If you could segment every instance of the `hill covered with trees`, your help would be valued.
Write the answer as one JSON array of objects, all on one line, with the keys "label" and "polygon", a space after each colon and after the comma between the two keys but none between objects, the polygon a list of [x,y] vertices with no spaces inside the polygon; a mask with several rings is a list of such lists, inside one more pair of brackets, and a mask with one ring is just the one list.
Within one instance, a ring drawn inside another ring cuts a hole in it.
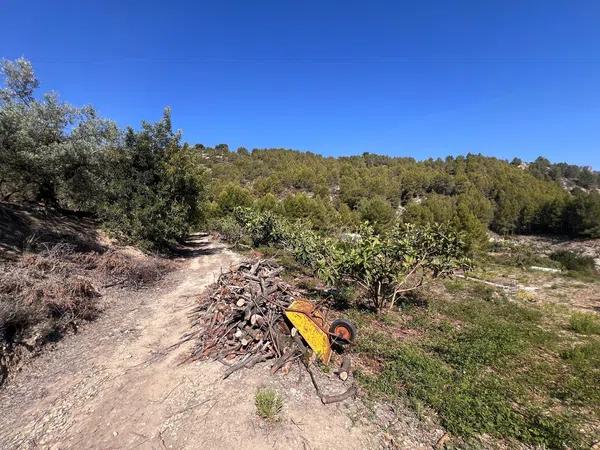
[{"label": "hill covered with trees", "polygon": [[[300,152],[284,149],[258,149],[250,152],[242,148],[232,153],[224,144],[214,148],[196,147],[203,157],[213,179],[210,210],[213,216],[226,213],[236,206],[254,206],[263,210],[272,210],[290,218],[309,219],[316,228],[325,230],[352,229],[363,220],[385,229],[396,216],[409,223],[449,222],[468,232],[473,241],[483,240],[487,229],[502,234],[525,233],[548,233],[582,237],[600,237],[600,195],[597,190],[598,173],[575,166],[552,164],[541,158],[528,165],[472,154],[444,159],[417,161],[413,158],[391,157],[367,153],[360,156],[329,158],[308,152]],[[565,178],[560,174],[568,175],[573,189],[564,189]]]}]

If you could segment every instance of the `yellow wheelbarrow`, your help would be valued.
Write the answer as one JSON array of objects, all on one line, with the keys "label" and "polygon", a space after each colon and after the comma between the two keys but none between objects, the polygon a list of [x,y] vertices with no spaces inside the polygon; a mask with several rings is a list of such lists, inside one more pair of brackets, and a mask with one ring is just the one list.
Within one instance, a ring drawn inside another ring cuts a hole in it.
[{"label": "yellow wheelbarrow", "polygon": [[355,340],[357,332],[355,326],[350,322],[344,319],[337,319],[328,324],[325,317],[319,309],[312,302],[305,300],[296,300],[285,310],[285,314],[288,319],[323,363],[328,364],[331,358],[332,346],[343,347],[352,344]]}]

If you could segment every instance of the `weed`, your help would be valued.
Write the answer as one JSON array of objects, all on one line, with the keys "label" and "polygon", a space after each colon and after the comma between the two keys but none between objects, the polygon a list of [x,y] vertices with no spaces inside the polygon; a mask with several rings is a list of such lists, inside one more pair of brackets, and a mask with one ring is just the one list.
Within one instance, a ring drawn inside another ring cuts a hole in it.
[{"label": "weed", "polygon": [[535,296],[532,292],[525,290],[520,290],[516,292],[515,296],[519,301],[526,302],[531,302],[535,301]]},{"label": "weed", "polygon": [[569,326],[570,330],[580,334],[589,335],[596,334],[596,335],[600,334],[600,320],[594,315],[587,313],[582,313],[578,312],[573,314],[570,318],[569,322]]},{"label": "weed", "polygon": [[600,386],[600,339],[593,339],[586,343],[577,345],[562,352],[561,355],[563,361],[567,363],[569,370],[563,381],[557,388],[557,395],[564,399],[583,405],[588,405],[595,409],[597,415],[600,415],[600,391],[597,386]]},{"label": "weed", "polygon": [[554,261],[546,256],[540,255],[531,248],[529,247],[518,247],[512,249],[506,254],[497,254],[490,257],[490,260],[501,265],[511,267],[517,267],[522,269],[526,269],[532,266],[537,266],[557,268],[558,264]]},{"label": "weed", "polygon": [[446,289],[449,293],[455,293],[459,292],[464,291],[467,283],[466,282],[459,279],[447,279],[449,280],[445,280],[443,284],[445,285]]},{"label": "weed", "polygon": [[279,415],[283,407],[283,400],[277,392],[268,388],[260,388],[255,395],[255,405],[259,416],[264,419],[273,422],[279,420]]},{"label": "weed", "polygon": [[304,290],[311,291],[316,289],[318,284],[317,280],[313,278],[303,278],[297,282],[297,287]]}]

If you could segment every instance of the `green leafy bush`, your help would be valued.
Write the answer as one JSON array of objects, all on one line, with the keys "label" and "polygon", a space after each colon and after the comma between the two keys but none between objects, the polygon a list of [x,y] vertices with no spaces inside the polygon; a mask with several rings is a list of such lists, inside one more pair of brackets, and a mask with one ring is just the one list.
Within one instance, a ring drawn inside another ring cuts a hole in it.
[{"label": "green leafy bush", "polygon": [[419,226],[411,224],[398,224],[388,233],[381,235],[375,233],[372,227],[365,225],[361,228],[360,237],[355,243],[343,245],[338,266],[339,277],[356,282],[364,289],[377,311],[393,306],[398,296],[418,288],[431,279],[449,275],[458,269],[466,269],[470,267],[470,261],[466,256],[466,249],[461,235],[449,228],[434,224]]},{"label": "green leafy bush", "polygon": [[249,207],[252,203],[253,199],[249,191],[246,189],[234,183],[228,183],[219,194],[217,200],[218,209],[221,214],[228,214],[234,211],[238,207]]},{"label": "green leafy bush", "polygon": [[458,269],[467,269],[470,265],[465,245],[460,234],[449,228],[438,225],[428,225],[398,224],[385,234],[377,234],[372,226],[364,224],[358,234],[358,239],[351,243],[321,236],[302,221],[291,223],[268,211],[262,212],[246,208],[237,208],[234,213],[237,220],[246,231],[255,246],[276,244],[284,246],[300,263],[308,267],[327,283],[355,282],[361,286],[377,311],[393,306],[398,296],[418,288],[427,280],[448,275]]},{"label": "green leafy bush", "polygon": [[103,195],[98,207],[99,214],[107,229],[123,241],[137,244],[147,248],[159,248],[168,246],[182,239],[197,225],[204,219],[202,212],[202,202],[204,198],[205,172],[198,153],[186,145],[180,145],[180,136],[171,129],[170,111],[166,110],[162,120],[154,124],[144,122],[140,131],[128,130],[122,147],[107,153],[105,158],[106,170],[103,179],[105,187]]},{"label": "green leafy bush", "polygon": [[562,265],[564,269],[571,271],[589,274],[593,274],[595,271],[595,262],[593,257],[589,256],[583,256],[571,251],[565,250],[559,250],[551,254],[550,257],[553,261],[556,261]]},{"label": "green leafy bush", "polygon": [[235,247],[237,247],[245,240],[246,236],[244,229],[237,220],[236,220],[231,216],[225,216],[211,221],[209,225],[210,228],[218,233],[223,240],[230,243]]},{"label": "green leafy bush", "polygon": [[236,220],[243,228],[251,240],[254,246],[270,245],[281,242],[285,231],[285,225],[283,219],[270,211],[266,211],[260,212],[251,208],[236,207],[233,212]]}]

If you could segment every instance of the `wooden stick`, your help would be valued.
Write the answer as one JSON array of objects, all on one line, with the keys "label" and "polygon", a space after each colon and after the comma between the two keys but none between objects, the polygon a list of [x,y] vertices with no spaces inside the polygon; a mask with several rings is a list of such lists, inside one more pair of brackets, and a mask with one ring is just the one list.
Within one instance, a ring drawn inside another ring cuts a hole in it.
[{"label": "wooden stick", "polygon": [[287,361],[293,357],[294,355],[298,353],[298,351],[296,350],[288,350],[284,355],[277,359],[273,365],[271,369],[271,374],[274,374],[285,365]]},{"label": "wooden stick", "polygon": [[350,357],[346,355],[343,358],[342,363],[337,373],[339,377],[342,381],[346,381],[348,377],[350,369],[351,363]]},{"label": "wooden stick", "polygon": [[329,404],[339,402],[354,396],[357,394],[357,389],[355,385],[352,385],[345,391],[339,394],[329,395],[322,395],[321,400],[323,404]]},{"label": "wooden stick", "polygon": [[339,402],[356,395],[357,389],[355,385],[350,386],[347,390],[339,394],[335,394],[331,395],[323,394],[316,380],[316,378],[312,369],[309,365],[305,365],[306,368],[315,387],[317,394],[321,400],[323,404],[329,404]]}]

